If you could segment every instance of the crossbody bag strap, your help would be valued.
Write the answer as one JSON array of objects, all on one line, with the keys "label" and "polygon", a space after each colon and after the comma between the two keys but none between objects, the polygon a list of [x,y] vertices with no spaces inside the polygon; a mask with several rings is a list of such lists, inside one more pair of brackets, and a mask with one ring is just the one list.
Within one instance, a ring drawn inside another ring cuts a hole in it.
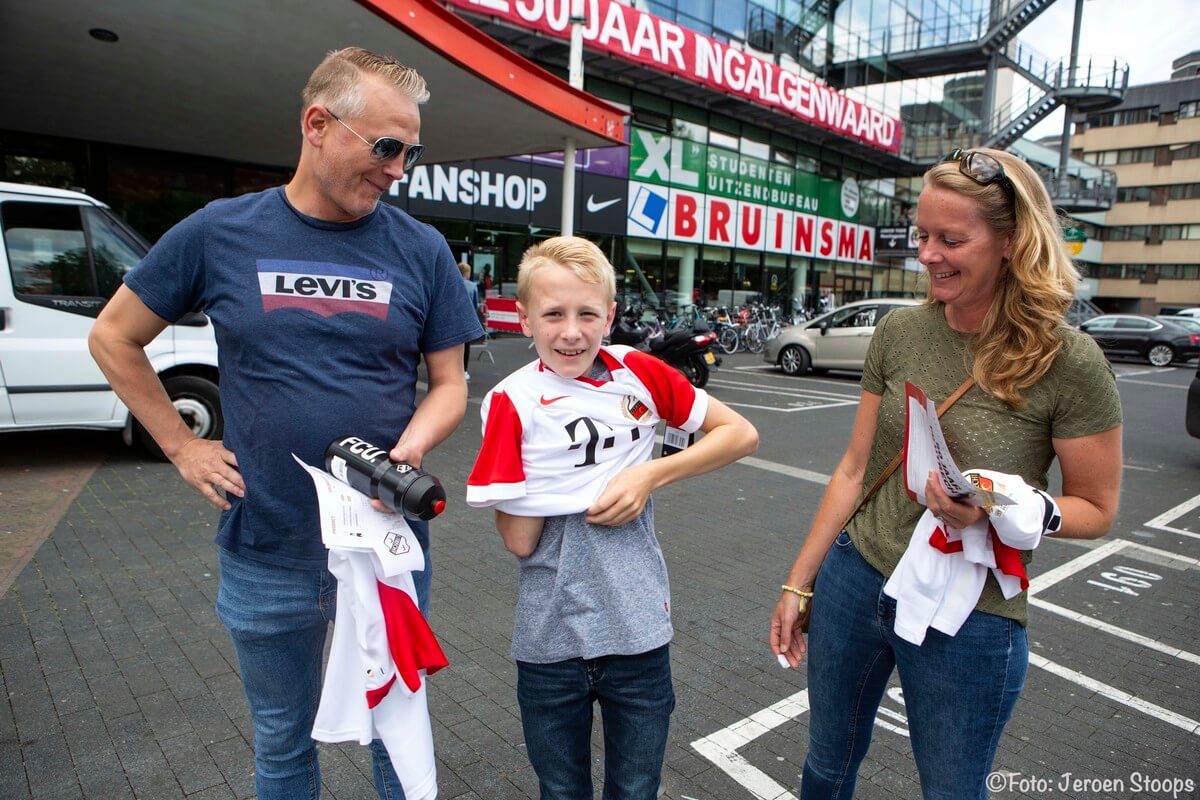
[{"label": "crossbody bag strap", "polygon": [[[844,530],[851,521],[897,469],[904,460],[904,448],[900,449],[871,487],[852,513],[838,530]],[[937,416],[939,420],[975,383],[973,376],[966,379],[937,409]]]}]

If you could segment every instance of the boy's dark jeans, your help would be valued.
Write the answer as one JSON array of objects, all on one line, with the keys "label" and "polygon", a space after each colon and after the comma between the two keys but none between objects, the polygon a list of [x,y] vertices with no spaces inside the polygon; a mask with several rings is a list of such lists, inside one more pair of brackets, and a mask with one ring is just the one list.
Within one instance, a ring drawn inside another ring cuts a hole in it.
[{"label": "boy's dark jeans", "polygon": [[600,702],[604,739],[605,763],[604,800],[654,800],[658,790],[671,713],[675,704],[669,661],[669,644],[644,653],[630,656],[613,655],[586,660],[580,658],[545,664],[518,661],[518,696],[528,756],[539,779],[541,800],[592,800],[591,737],[594,700]]}]

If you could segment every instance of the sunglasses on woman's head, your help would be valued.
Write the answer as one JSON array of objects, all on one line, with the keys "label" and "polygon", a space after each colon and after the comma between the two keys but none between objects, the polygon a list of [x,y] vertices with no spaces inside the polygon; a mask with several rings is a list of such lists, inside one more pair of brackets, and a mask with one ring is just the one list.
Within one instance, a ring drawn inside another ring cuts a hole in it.
[{"label": "sunglasses on woman's head", "polygon": [[329,115],[371,148],[372,156],[381,161],[387,161],[403,154],[403,169],[407,171],[414,167],[419,160],[425,147],[420,144],[410,144],[393,137],[381,137],[373,143],[369,141],[331,111],[326,109]]},{"label": "sunglasses on woman's head", "polygon": [[1006,174],[1000,161],[989,154],[976,151],[966,151],[961,148],[957,148],[944,158],[941,163],[958,162],[960,172],[979,184],[985,186],[995,183],[1000,185],[1008,195],[1011,201],[1015,203],[1016,192],[1014,184]]}]

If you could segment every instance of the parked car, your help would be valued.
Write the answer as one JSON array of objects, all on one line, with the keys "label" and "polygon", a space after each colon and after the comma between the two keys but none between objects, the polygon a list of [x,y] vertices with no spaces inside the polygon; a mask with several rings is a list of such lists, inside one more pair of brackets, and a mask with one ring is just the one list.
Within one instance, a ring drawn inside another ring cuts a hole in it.
[{"label": "parked car", "polygon": [[1158,315],[1156,319],[1176,324],[1194,333],[1200,333],[1200,318],[1181,316]]},{"label": "parked car", "polygon": [[[80,192],[0,182],[0,431],[70,428],[124,429],[127,444],[136,439],[157,456],[161,452],[112,391],[89,352],[87,339],[96,316],[120,285],[124,274],[143,258],[149,246],[103,204]],[[197,435],[218,440],[224,431],[218,392],[217,348],[211,324],[205,316],[196,313],[167,328],[145,349],[174,406]]]},{"label": "parked car", "polygon": [[918,305],[922,301],[913,299],[890,298],[884,299],[855,301],[799,325],[785,328],[779,335],[767,341],[763,352],[764,360],[779,367],[787,375],[802,375],[810,370],[819,371],[830,369],[862,370],[868,346],[876,325],[888,312],[900,307]]},{"label": "parked car", "polygon": [[1180,323],[1163,318],[1128,314],[1112,314],[1095,317],[1081,324],[1080,329],[1093,337],[1108,356],[1132,356],[1144,358],[1153,366],[1165,367],[1176,361],[1185,361],[1200,355],[1200,334],[1189,330]]},{"label": "parked car", "polygon": [[1176,312],[1176,316],[1196,318],[1200,318],[1200,307],[1183,308]]},{"label": "parked car", "polygon": [[1186,429],[1191,436],[1200,438],[1200,363],[1198,363],[1196,373],[1193,378],[1188,391],[1186,411]]}]

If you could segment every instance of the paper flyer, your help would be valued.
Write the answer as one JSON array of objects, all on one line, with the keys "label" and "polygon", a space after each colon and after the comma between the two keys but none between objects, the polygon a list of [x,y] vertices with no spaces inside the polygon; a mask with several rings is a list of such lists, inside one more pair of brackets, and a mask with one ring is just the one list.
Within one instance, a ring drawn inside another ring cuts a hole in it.
[{"label": "paper flyer", "polygon": [[402,514],[380,512],[373,508],[368,497],[324,471],[307,465],[293,453],[293,457],[312,479],[317,494],[322,540],[327,548],[374,551],[379,558],[385,577],[405,571],[419,571],[425,568],[425,555]]},{"label": "paper flyer", "polygon": [[905,389],[906,416],[905,453],[905,470],[906,488],[910,498],[926,506],[924,490],[929,472],[936,469],[945,492],[958,501],[985,508],[1012,504],[1013,500],[1003,493],[1003,487],[994,485],[989,479],[976,475],[964,474],[958,467],[951,455],[938,419],[936,406],[919,387],[906,380]]}]

